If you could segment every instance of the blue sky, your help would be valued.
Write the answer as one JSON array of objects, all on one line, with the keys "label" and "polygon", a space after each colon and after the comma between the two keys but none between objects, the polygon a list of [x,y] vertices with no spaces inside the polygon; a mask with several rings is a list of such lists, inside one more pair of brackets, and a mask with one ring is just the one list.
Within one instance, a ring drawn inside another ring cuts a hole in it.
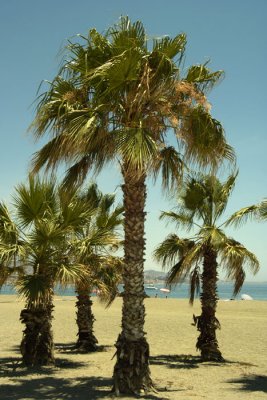
[{"label": "blue sky", "polygon": [[[10,201],[14,186],[26,178],[30,160],[33,153],[40,147],[41,143],[35,144],[30,134],[25,133],[34,115],[33,103],[40,82],[44,79],[52,79],[56,73],[61,59],[59,53],[67,39],[78,33],[86,34],[87,30],[94,27],[101,32],[117,21],[120,15],[127,15],[133,20],[140,19],[144,24],[149,37],[168,35],[173,36],[183,31],[187,34],[187,46],[185,66],[210,60],[210,67],[215,70],[224,69],[226,78],[214,89],[209,98],[212,104],[212,113],[224,126],[228,141],[236,150],[239,175],[226,215],[244,206],[258,202],[267,196],[266,178],[267,174],[266,152],[267,146],[267,120],[266,116],[267,90],[266,64],[267,60],[267,27],[266,23],[267,11],[267,0],[201,0],[134,1],[126,0],[100,0],[96,1],[86,0],[48,0],[44,2],[33,0],[11,0],[1,3],[0,24],[1,43],[0,74],[1,83],[0,154],[0,199]],[[158,221],[159,210],[170,209],[173,205],[162,196],[159,183],[153,186],[150,181],[147,205],[147,254],[145,268],[161,269],[151,258],[152,249],[174,228]],[[245,245],[259,257],[261,269],[254,280],[267,280],[267,224],[253,222],[235,231],[227,231]],[[119,186],[121,182],[119,171],[115,168],[101,175],[99,181],[100,187],[105,191],[117,191],[120,197]],[[249,273],[248,280],[252,279]]]}]

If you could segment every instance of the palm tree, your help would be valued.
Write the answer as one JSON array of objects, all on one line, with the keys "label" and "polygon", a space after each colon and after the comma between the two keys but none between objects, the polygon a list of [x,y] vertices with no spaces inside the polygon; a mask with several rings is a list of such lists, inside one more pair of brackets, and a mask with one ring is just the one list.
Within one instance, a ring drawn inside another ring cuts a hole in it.
[{"label": "palm tree", "polygon": [[[233,189],[237,174],[230,176],[223,184],[214,176],[205,176],[200,174],[194,177],[189,177],[185,184],[184,190],[179,197],[180,205],[177,207],[178,211],[162,212],[161,217],[175,223],[178,227],[182,226],[189,230],[195,228],[194,236],[190,238],[181,238],[174,234],[169,235],[156,249],[154,253],[157,260],[162,262],[163,267],[171,266],[167,279],[168,284],[176,284],[189,277],[191,290],[190,303],[193,304],[195,293],[199,291],[201,281],[202,292],[200,296],[202,311],[200,316],[194,317],[194,321],[200,334],[198,338],[196,346],[201,352],[202,361],[223,361],[216,337],[216,330],[220,325],[216,317],[217,295],[218,263],[225,269],[228,279],[234,280],[234,296],[239,292],[243,284],[245,277],[244,266],[249,266],[254,274],[258,271],[259,263],[255,255],[249,251],[240,243],[234,239],[226,236],[222,228],[228,224],[232,217],[223,222],[218,222],[225,210],[230,195]],[[202,272],[200,276],[201,264],[202,263]]]},{"label": "palm tree", "polygon": [[73,244],[73,250],[77,260],[86,270],[87,276],[86,280],[80,278],[76,281],[78,340],[76,346],[79,352],[88,352],[97,350],[97,340],[93,332],[93,324],[95,319],[92,310],[92,301],[90,295],[93,288],[98,291],[100,299],[108,305],[111,303],[118,293],[117,287],[121,279],[121,260],[117,257],[111,256],[110,252],[120,244],[117,229],[122,223],[121,214],[123,210],[121,206],[114,207],[115,195],[103,195],[98,189],[96,184],[92,184],[82,198],[91,205],[93,213],[85,226],[78,232],[77,237]]},{"label": "palm tree", "polygon": [[74,191],[68,194],[68,206],[62,203],[62,199],[67,197],[62,190],[58,189],[53,181],[41,181],[37,178],[30,177],[27,185],[22,184],[17,187],[14,199],[14,213],[9,212],[7,207],[2,203],[0,209],[0,259],[5,268],[15,267],[25,271],[24,275],[19,278],[16,285],[19,293],[26,299],[26,307],[21,312],[20,318],[25,327],[21,344],[21,351],[24,363],[28,366],[55,364],[52,328],[53,288],[56,281],[61,283],[72,282],[79,277],[85,276],[83,269],[72,258],[70,239],[75,229],[81,228],[90,214],[88,204],[78,201]]},{"label": "palm tree", "polygon": [[[124,211],[125,215],[124,264],[123,278],[124,288],[122,319],[122,331],[116,343],[117,360],[114,370],[114,389],[116,393],[137,393],[149,391],[153,386],[149,368],[149,348],[145,335],[144,281],[143,270],[145,246],[144,234],[146,187],[146,177],[152,174],[155,178],[162,172],[163,187],[170,187],[181,178],[185,163],[193,162],[203,166],[210,165],[215,166],[226,158],[233,160],[233,150],[227,145],[221,124],[211,117],[205,93],[223,77],[222,71],[211,72],[206,64],[191,66],[183,77],[181,68],[184,58],[186,39],[185,34],[153,40],[151,47],[141,21],[133,23],[126,17],[122,17],[119,23],[112,27],[103,35],[91,28],[87,37],[80,36],[78,41],[67,46],[68,53],[58,74],[38,100],[36,117],[31,127],[37,139],[50,132],[53,138],[34,156],[33,165],[34,172],[45,166],[47,170],[56,168],[60,162],[67,161],[70,165],[65,180],[66,184],[76,184],[83,180],[90,170],[99,171],[108,163],[119,160],[123,179]],[[167,137],[174,131],[173,137],[169,145]]]}]

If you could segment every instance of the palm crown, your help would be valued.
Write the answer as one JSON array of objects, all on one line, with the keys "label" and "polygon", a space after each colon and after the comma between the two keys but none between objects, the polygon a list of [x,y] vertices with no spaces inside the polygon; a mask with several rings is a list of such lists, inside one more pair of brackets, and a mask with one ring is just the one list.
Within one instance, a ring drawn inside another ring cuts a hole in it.
[{"label": "palm crown", "polygon": [[[71,239],[74,233],[80,231],[92,213],[92,207],[86,203],[79,200],[75,189],[67,194],[63,189],[57,188],[54,181],[41,181],[37,178],[30,177],[28,184],[18,185],[14,199],[14,209],[10,212],[5,204],[0,205],[0,254],[2,265],[12,270],[16,267],[26,272],[18,281],[18,291],[25,296],[32,305],[42,303],[46,295],[51,289],[51,282],[58,280],[62,282],[73,281],[83,274],[81,267],[71,256]],[[64,202],[68,196],[68,203]]]},{"label": "palm crown", "polygon": [[[79,178],[83,179],[89,169],[94,168],[97,172],[107,162],[112,161],[116,155],[123,163],[125,169],[135,173],[152,170],[156,177],[161,170],[164,184],[172,183],[180,176],[185,161],[196,161],[203,165],[211,164],[216,165],[225,158],[233,159],[233,151],[226,142],[221,124],[211,117],[205,93],[223,77],[223,71],[211,72],[206,64],[191,66],[183,77],[180,66],[183,60],[186,42],[186,34],[180,34],[172,39],[168,37],[153,40],[152,51],[145,33],[143,25],[138,21],[132,24],[127,17],[123,17],[118,24],[108,30],[104,36],[93,29],[89,31],[88,37],[81,37],[83,43],[71,43],[67,46],[68,59],[64,61],[58,76],[49,85],[48,90],[38,98],[36,120],[31,124],[37,138],[50,131],[53,137],[49,143],[36,153],[34,160],[35,172],[45,164],[47,168],[54,167],[62,160],[72,163],[66,179],[72,182]],[[167,135],[171,128],[174,132],[180,148],[185,152],[182,160],[180,153],[167,143]]]}]

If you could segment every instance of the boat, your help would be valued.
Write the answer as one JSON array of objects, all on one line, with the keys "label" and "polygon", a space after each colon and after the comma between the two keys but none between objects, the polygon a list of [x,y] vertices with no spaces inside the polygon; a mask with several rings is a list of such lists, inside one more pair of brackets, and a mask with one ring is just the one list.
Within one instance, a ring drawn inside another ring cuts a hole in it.
[{"label": "boat", "polygon": [[148,290],[158,290],[158,288],[152,285],[148,285],[150,286],[146,286],[145,289]]}]

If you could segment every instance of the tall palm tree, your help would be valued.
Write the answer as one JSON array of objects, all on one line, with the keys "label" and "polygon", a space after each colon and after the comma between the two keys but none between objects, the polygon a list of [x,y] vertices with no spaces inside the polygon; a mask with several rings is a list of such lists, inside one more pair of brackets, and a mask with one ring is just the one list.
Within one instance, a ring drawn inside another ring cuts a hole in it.
[{"label": "tall palm tree", "polygon": [[160,217],[175,223],[177,227],[184,227],[189,230],[194,229],[194,236],[190,238],[181,238],[174,234],[169,235],[156,249],[154,253],[157,260],[162,262],[163,267],[172,266],[167,277],[167,282],[171,285],[182,281],[190,276],[191,291],[190,300],[193,304],[195,292],[199,291],[200,281],[202,290],[200,295],[202,311],[200,316],[194,317],[194,321],[200,333],[196,346],[201,352],[202,361],[223,361],[216,337],[216,330],[220,325],[216,317],[218,266],[220,265],[225,269],[228,279],[234,280],[234,296],[241,290],[245,277],[245,267],[249,266],[254,274],[258,271],[259,263],[255,255],[246,249],[242,244],[226,235],[222,228],[228,224],[232,217],[221,223],[220,219],[224,212],[230,195],[234,186],[236,175],[230,175],[228,179],[222,183],[214,176],[204,176],[200,174],[194,177],[189,177],[185,184],[184,190],[179,197],[180,204],[177,211],[163,212]]},{"label": "tall palm tree", "polygon": [[27,185],[22,184],[17,187],[14,199],[14,212],[9,212],[7,207],[2,203],[0,209],[0,261],[6,268],[19,267],[26,272],[18,279],[17,284],[18,293],[26,299],[26,307],[21,312],[20,318],[25,327],[21,344],[21,351],[24,363],[29,366],[54,364],[54,349],[52,329],[53,291],[54,285],[56,281],[63,283],[73,281],[84,274],[84,270],[72,259],[71,244],[70,239],[74,231],[81,228],[90,214],[88,204],[78,201],[74,191],[68,194],[68,206],[62,203],[62,199],[67,197],[65,193],[56,186],[53,181],[41,181],[37,178],[30,177]]},{"label": "tall palm tree", "polygon": [[117,293],[117,287],[121,279],[121,260],[117,257],[111,256],[111,252],[120,244],[117,228],[121,225],[122,221],[121,215],[123,210],[121,206],[114,207],[115,195],[103,195],[98,189],[95,183],[88,188],[87,193],[82,196],[83,200],[90,203],[93,211],[91,217],[79,232],[74,240],[73,249],[76,259],[86,269],[87,279],[79,279],[76,281],[78,340],[75,348],[82,352],[88,352],[97,350],[97,339],[93,332],[93,324],[95,319],[92,310],[92,301],[90,296],[93,288],[98,291],[100,299],[109,305],[115,297]]},{"label": "tall palm tree", "polygon": [[[32,125],[36,139],[50,132],[53,138],[34,156],[33,171],[37,172],[40,168],[53,169],[62,161],[70,163],[65,182],[70,184],[82,181],[90,170],[98,171],[114,160],[119,161],[123,180],[124,209],[125,214],[124,267],[123,275],[124,287],[122,318],[122,331],[116,343],[117,360],[114,370],[114,389],[116,393],[139,393],[153,387],[149,367],[149,349],[144,330],[145,315],[143,270],[145,243],[144,235],[146,188],[146,177],[152,174],[155,178],[162,173],[164,187],[171,186],[181,178],[185,163],[193,162],[204,166],[208,164],[215,166],[226,158],[233,160],[233,150],[227,145],[221,124],[211,117],[205,93],[223,77],[222,71],[211,72],[206,65],[192,65],[183,76],[182,66],[186,42],[185,34],[157,39],[150,45],[141,21],[133,23],[126,17],[122,17],[119,23],[113,26],[104,35],[91,28],[87,37],[80,36],[78,41],[67,46],[68,53],[58,74],[38,100],[36,117]],[[168,135],[174,133],[173,139],[168,144]]]}]

